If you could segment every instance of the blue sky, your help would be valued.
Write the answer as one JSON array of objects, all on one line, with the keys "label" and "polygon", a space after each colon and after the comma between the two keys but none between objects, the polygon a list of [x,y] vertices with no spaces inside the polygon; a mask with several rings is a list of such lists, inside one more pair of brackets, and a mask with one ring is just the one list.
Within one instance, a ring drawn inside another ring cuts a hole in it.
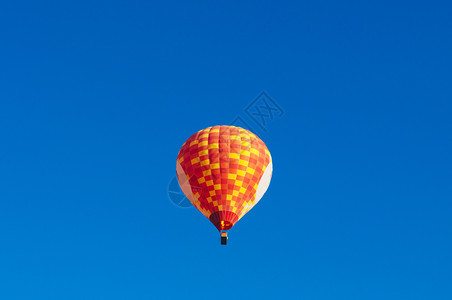
[{"label": "blue sky", "polygon": [[[341,299],[452,299],[452,137],[452,5],[450,1],[307,1],[238,1],[158,2],[139,1],[6,1],[0,3],[0,299]],[[168,185],[175,174],[176,157],[182,143],[193,133],[211,125],[228,124],[237,117],[243,118],[266,143],[273,157],[274,171],[271,186],[261,202],[230,231],[229,246],[220,246],[217,230],[194,208],[179,208],[168,199]],[[245,109],[264,90],[285,112],[268,121],[262,130],[246,113]]]}]

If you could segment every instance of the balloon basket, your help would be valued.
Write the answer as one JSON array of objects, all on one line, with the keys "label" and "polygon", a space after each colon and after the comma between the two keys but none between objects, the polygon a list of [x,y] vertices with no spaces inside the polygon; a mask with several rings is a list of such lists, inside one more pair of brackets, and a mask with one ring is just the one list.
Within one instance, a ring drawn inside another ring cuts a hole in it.
[{"label": "balloon basket", "polygon": [[221,232],[221,245],[227,245],[227,241],[228,237],[227,236],[227,232]]}]

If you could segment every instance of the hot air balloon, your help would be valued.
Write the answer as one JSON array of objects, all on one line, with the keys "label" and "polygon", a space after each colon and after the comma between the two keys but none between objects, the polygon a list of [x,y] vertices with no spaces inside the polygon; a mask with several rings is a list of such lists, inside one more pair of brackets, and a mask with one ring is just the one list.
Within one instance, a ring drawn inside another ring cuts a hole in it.
[{"label": "hot air balloon", "polygon": [[270,153],[262,140],[251,132],[242,128],[233,126],[214,126],[202,130],[194,134],[183,144],[178,156],[176,169],[179,185],[186,196],[195,207],[210,220],[220,233],[221,239],[221,244],[226,245],[227,241],[227,231],[251,209],[259,202],[269,186],[272,174],[272,161]]}]

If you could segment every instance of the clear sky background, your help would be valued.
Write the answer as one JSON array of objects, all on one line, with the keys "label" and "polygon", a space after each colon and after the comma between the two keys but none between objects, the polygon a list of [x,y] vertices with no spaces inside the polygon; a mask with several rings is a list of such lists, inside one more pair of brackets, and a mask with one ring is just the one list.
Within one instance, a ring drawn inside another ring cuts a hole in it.
[{"label": "clear sky background", "polygon": [[[0,299],[342,299],[452,299],[452,3],[448,1],[164,1],[4,1],[0,2]],[[168,186],[175,174],[176,156],[183,142],[196,131],[216,124],[229,124],[239,116],[265,141],[273,157],[274,173],[270,188],[260,203],[231,230],[228,247],[220,246],[218,230],[194,208],[178,208],[168,198]],[[263,131],[244,111],[264,89],[285,112],[268,119]]]}]

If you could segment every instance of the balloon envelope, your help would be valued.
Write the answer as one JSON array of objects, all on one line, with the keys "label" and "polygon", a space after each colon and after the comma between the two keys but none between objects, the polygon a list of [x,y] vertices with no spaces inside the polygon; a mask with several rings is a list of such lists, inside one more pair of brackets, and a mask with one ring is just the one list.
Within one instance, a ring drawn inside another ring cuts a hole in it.
[{"label": "balloon envelope", "polygon": [[184,143],[178,155],[176,170],[179,184],[182,190],[191,203],[213,223],[219,231],[229,229],[252,208],[262,198],[270,183],[272,172],[272,161],[270,153],[264,143],[254,134],[242,128],[231,126],[214,126],[202,130],[194,134]]}]

